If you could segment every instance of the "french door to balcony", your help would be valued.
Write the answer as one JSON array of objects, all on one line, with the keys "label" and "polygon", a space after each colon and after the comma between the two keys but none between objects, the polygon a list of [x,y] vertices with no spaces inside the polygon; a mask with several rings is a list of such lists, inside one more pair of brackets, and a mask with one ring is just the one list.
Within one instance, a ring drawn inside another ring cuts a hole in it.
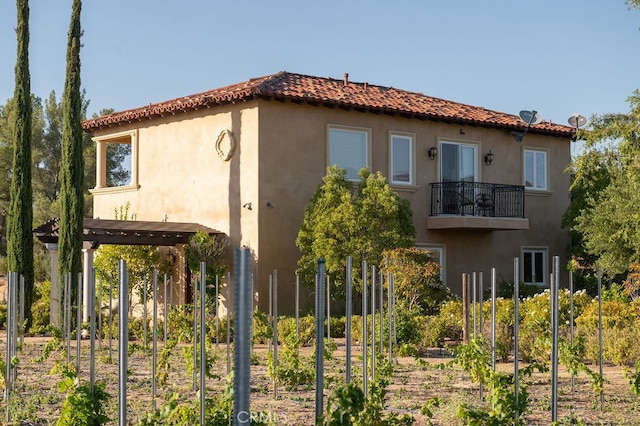
[{"label": "french door to balcony", "polygon": [[[443,203],[443,213],[454,214],[473,214],[475,200],[474,185],[465,186],[463,182],[477,182],[477,148],[475,145],[451,142],[440,142],[440,180],[444,185],[442,190],[441,199]],[[455,183],[460,181],[460,185]]]}]

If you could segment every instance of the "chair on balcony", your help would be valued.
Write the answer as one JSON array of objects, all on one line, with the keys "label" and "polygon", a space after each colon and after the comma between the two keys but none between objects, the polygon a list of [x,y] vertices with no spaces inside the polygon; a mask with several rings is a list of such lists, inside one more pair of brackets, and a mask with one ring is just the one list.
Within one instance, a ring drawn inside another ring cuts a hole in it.
[{"label": "chair on balcony", "polygon": [[473,190],[472,187],[470,191],[466,189],[462,190],[461,192],[457,193],[458,199],[458,214],[463,216],[469,214],[474,215],[474,209],[475,203],[473,197]]},{"label": "chair on balcony", "polygon": [[475,197],[475,202],[479,215],[486,216],[493,216],[493,212],[494,206],[493,200],[490,194],[484,193],[478,193]]}]

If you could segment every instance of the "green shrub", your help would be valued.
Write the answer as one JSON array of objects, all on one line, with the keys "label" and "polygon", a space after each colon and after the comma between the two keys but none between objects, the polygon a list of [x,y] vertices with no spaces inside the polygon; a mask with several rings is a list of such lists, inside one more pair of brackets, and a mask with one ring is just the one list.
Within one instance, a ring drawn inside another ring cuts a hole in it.
[{"label": "green shrub", "polygon": [[[129,333],[129,338],[133,340],[144,341],[144,322],[143,318],[139,317],[133,317],[129,319],[128,327]],[[147,344],[151,341],[152,337],[151,331],[152,321],[147,320],[147,328],[146,332]]]},{"label": "green shrub", "polygon": [[[211,343],[216,343],[216,331],[218,334],[217,339],[218,343],[226,342],[227,326],[226,317],[218,317],[217,319],[215,315],[209,315],[206,319],[207,328],[206,332],[208,341]],[[232,320],[231,328],[231,332],[233,332],[233,322]],[[233,335],[230,335],[231,339],[233,339]],[[216,330],[216,328],[216,321],[218,326]]]},{"label": "green shrub", "polygon": [[4,276],[6,277],[8,273],[7,258],[6,256],[0,256],[0,276]]},{"label": "green shrub", "polygon": [[627,294],[623,285],[618,283],[612,283],[609,288],[602,288],[602,297],[603,301],[615,301],[625,303],[631,302],[631,299],[628,294]]},{"label": "green shrub", "polygon": [[[508,361],[509,357],[513,352],[514,340],[514,306],[513,299],[508,299],[497,297],[496,300],[496,358],[504,362]],[[491,334],[491,301],[489,300],[484,302],[483,307],[483,314],[484,318],[483,325],[483,335],[490,338]]]},{"label": "green shrub", "polygon": [[[345,336],[346,321],[346,317],[342,316],[341,317],[337,317],[332,316],[330,319],[330,329],[331,337],[336,338],[344,338]],[[326,320],[325,325],[326,327]]]},{"label": "green shrub", "polygon": [[292,334],[290,332],[284,339],[278,361],[277,367],[274,366],[274,356],[272,351],[267,352],[267,358],[268,370],[270,377],[275,378],[278,383],[284,385],[288,390],[292,390],[301,385],[311,385],[315,378],[315,370],[310,366],[314,365],[300,356],[299,351],[300,344],[299,340],[295,335],[295,326]]},{"label": "green shrub", "polygon": [[[629,304],[617,301],[608,301],[602,300],[602,323],[603,329],[620,329],[632,324],[637,317],[634,307]],[[598,310],[599,308],[597,300],[593,300],[590,304],[586,306],[580,316],[576,318],[576,325],[588,332],[592,332],[598,329]]]},{"label": "green shrub", "polygon": [[265,344],[273,339],[273,331],[272,326],[266,313],[260,311],[258,307],[255,307],[253,314],[253,341],[256,343]]},{"label": "green shrub", "polygon": [[[363,341],[363,320],[361,315],[352,315],[352,340],[361,344]],[[367,333],[370,338],[371,324],[371,317],[369,314],[367,317]]]},{"label": "green shrub", "polygon": [[420,311],[418,307],[409,308],[402,300],[398,300],[396,304],[396,321],[395,325],[396,335],[396,341],[399,346],[406,343],[416,344],[420,342],[422,338],[421,331],[418,321]]},{"label": "green shrub", "polygon": [[89,384],[81,384],[79,379],[73,372],[64,371],[62,381],[57,385],[60,392],[66,393],[66,398],[61,410],[59,419],[56,425],[65,426],[88,425],[100,425],[108,423],[110,420],[105,413],[105,406],[111,397],[105,390],[105,383],[101,382],[96,383],[92,390]]},{"label": "green shrub", "polygon": [[422,337],[419,346],[420,351],[423,352],[429,348],[437,347],[441,348],[444,347],[445,340],[449,340],[458,341],[462,339],[462,328],[458,326],[455,322],[448,319],[440,315],[436,316],[426,316],[419,319],[420,326],[422,330]]},{"label": "green shrub", "polygon": [[[315,339],[315,317],[308,315],[299,317],[298,326],[298,339],[301,346],[308,346],[312,345]],[[295,323],[295,317],[282,317],[278,319],[278,337],[280,342],[282,342],[290,336],[295,335],[296,328]],[[332,328],[333,326],[333,320],[332,322]]]},{"label": "green shrub", "polygon": [[361,389],[352,383],[343,385],[333,390],[328,399],[325,418],[323,424],[327,426],[350,425],[360,426],[369,425],[399,426],[403,425],[407,426],[415,423],[415,418],[408,414],[399,414],[395,412],[385,411],[385,401],[391,373],[391,366],[386,362],[382,362],[376,372],[376,376],[370,385],[366,398]]},{"label": "green shrub", "polygon": [[174,306],[168,311],[167,320],[167,335],[180,342],[187,343],[192,342],[193,334],[193,305],[183,304],[185,305],[178,305]]},{"label": "green shrub", "polygon": [[30,333],[42,334],[45,332],[50,322],[50,291],[51,285],[49,281],[45,281],[40,283],[36,284],[36,296],[32,306],[32,324],[28,324]]},{"label": "green shrub", "polygon": [[603,357],[616,365],[632,366],[640,357],[640,347],[638,343],[640,340],[640,321],[635,321],[627,327],[616,330],[611,329],[603,330]]},{"label": "green shrub", "polygon": [[5,328],[6,328],[7,310],[7,304],[6,300],[1,300],[0,303],[0,327]]},{"label": "green shrub", "polygon": [[[549,359],[551,352],[550,342],[551,334],[551,294],[549,290],[545,290],[521,301],[519,310],[520,318],[519,352],[525,362],[537,361],[542,362]],[[561,289],[558,293],[558,322],[560,335],[569,337],[571,295],[568,289]],[[575,293],[573,297],[574,311],[574,320],[581,315],[585,308],[592,300],[583,289]]]},{"label": "green shrub", "polygon": [[[640,347],[636,344],[640,339],[639,321],[634,305],[618,301],[610,301],[602,300],[603,358],[617,365],[633,365],[640,356]],[[587,306],[576,320],[577,330],[585,338],[585,356],[594,362],[599,359],[598,310],[598,301],[595,300]]]},{"label": "green shrub", "polygon": [[438,316],[439,320],[440,326],[447,331],[446,335],[443,337],[454,340],[461,340],[463,332],[463,304],[461,300],[453,300],[444,303],[441,308]]}]

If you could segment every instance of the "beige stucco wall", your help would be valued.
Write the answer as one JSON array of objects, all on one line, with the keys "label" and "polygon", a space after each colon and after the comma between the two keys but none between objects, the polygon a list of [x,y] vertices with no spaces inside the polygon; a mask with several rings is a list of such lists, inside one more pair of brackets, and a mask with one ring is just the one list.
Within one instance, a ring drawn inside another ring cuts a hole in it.
[{"label": "beige stucco wall", "polygon": [[[398,189],[401,196],[409,200],[413,208],[417,245],[438,245],[445,250],[447,284],[458,293],[461,273],[483,271],[487,286],[491,267],[495,267],[499,278],[513,280],[513,258],[521,255],[521,247],[545,247],[548,251],[550,264],[552,255],[561,255],[561,265],[567,264],[564,255],[569,233],[560,228],[560,219],[568,204],[569,175],[562,173],[570,158],[570,141],[559,138],[527,134],[522,143],[517,143],[508,131],[467,126],[312,106],[261,100],[193,112],[134,124],[130,128],[139,128],[139,189],[119,192],[108,190],[94,193],[94,217],[113,218],[113,209],[128,202],[139,220],[164,220],[200,223],[227,233],[231,238],[233,247],[248,246],[258,261],[254,271],[254,286],[261,293],[260,307],[267,309],[269,275],[277,269],[280,310],[291,312],[293,305],[296,261],[299,255],[295,241],[305,206],[321,182],[327,168],[327,126],[333,124],[371,129],[371,169],[389,176],[389,134],[392,130],[415,134],[415,186]],[[479,181],[523,185],[523,147],[548,150],[550,191],[543,193],[527,193],[525,203],[530,229],[523,231],[504,231],[428,230],[426,225],[430,210],[430,183],[438,181],[438,160],[430,160],[425,152],[442,139],[474,143],[478,146]],[[236,139],[237,147],[229,162],[219,158],[214,146],[219,133],[228,128]],[[486,166],[481,159],[491,149],[495,156],[492,166]],[[312,306],[314,301],[303,291],[302,305]],[[241,207],[251,202],[251,210]],[[101,130],[96,136],[109,133]]]},{"label": "beige stucco wall", "polygon": [[[484,271],[485,285],[489,284],[490,270],[495,267],[498,280],[513,280],[514,257],[522,257],[522,247],[546,248],[549,253],[549,266],[553,255],[561,256],[561,266],[566,264],[565,251],[568,240],[568,232],[560,227],[560,220],[569,203],[569,176],[562,172],[570,159],[570,141],[559,138],[527,134],[522,143],[517,143],[508,131],[430,122],[358,112],[272,102],[261,105],[260,156],[261,160],[260,247],[272,246],[273,250],[261,253],[265,264],[280,264],[279,279],[283,279],[282,269],[288,263],[282,259],[297,258],[298,253],[293,243],[307,201],[313,194],[325,173],[327,162],[326,136],[328,124],[345,125],[372,129],[372,169],[389,177],[389,133],[395,131],[415,134],[416,146],[416,186],[408,189],[397,187],[401,196],[409,199],[413,208],[417,245],[441,245],[445,250],[447,284],[456,292],[460,292],[461,273]],[[543,149],[548,151],[550,192],[528,192],[525,199],[525,213],[530,225],[527,231],[509,231],[427,230],[426,221],[430,211],[430,183],[438,181],[438,161],[429,159],[425,152],[432,146],[437,146],[441,139],[478,144],[478,175],[482,182],[523,185],[523,148]],[[495,161],[489,166],[484,164],[483,157],[491,148]],[[267,201],[276,206],[270,211],[264,209]],[[288,279],[293,280],[293,269],[286,269]],[[566,280],[566,272],[560,277]]]}]

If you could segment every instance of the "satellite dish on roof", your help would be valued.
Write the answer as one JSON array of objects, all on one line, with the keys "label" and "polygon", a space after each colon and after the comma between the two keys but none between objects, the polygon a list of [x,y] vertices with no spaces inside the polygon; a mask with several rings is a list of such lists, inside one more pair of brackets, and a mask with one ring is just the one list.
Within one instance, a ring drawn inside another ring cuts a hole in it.
[{"label": "satellite dish on roof", "polygon": [[569,116],[568,122],[571,126],[577,129],[582,126],[586,124],[587,120],[586,118],[578,113],[574,113],[570,118]]},{"label": "satellite dish on roof", "polygon": [[512,131],[511,134],[513,135],[517,142],[522,142],[525,135],[528,131],[531,125],[538,124],[542,122],[542,117],[538,113],[538,112],[534,110],[530,111],[526,110],[521,110],[519,114],[520,119],[526,123],[526,127],[524,131]]},{"label": "satellite dish on roof", "polygon": [[530,111],[526,110],[522,110],[521,112],[520,110],[519,116],[528,126],[534,124],[538,124],[542,122],[542,117],[541,117],[536,110]]}]

